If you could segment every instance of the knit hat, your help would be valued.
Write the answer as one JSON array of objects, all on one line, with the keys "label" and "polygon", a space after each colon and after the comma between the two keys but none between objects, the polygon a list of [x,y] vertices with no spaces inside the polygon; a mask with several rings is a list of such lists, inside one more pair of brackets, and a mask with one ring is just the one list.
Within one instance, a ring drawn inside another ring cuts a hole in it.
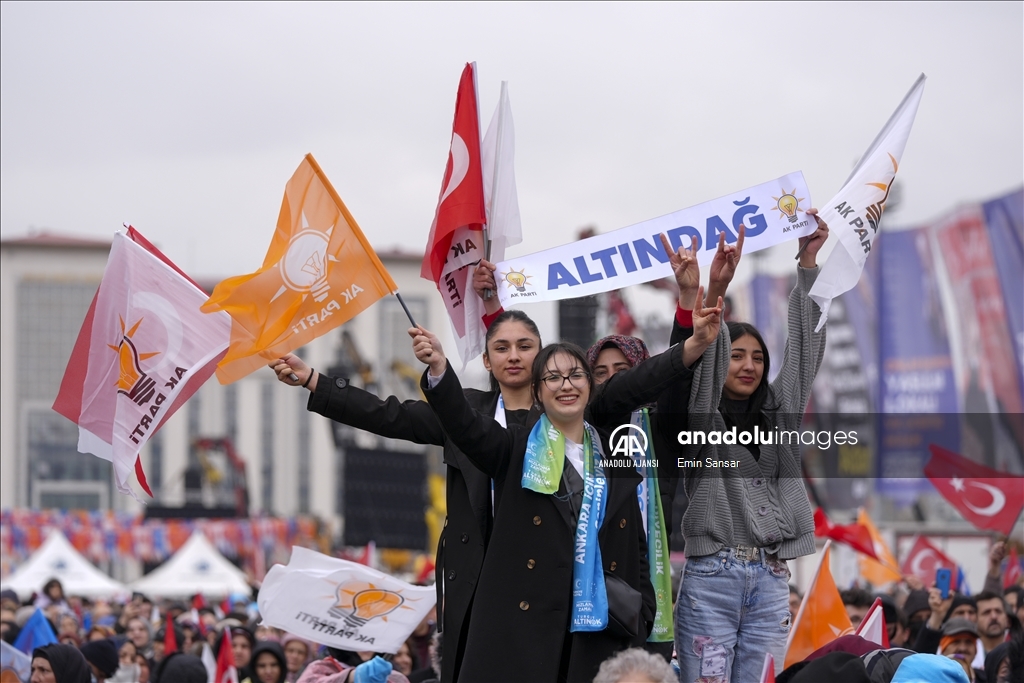
[{"label": "knit hat", "polygon": [[949,610],[946,615],[945,621],[949,621],[955,610],[961,606],[966,605],[970,605],[971,607],[976,609],[976,599],[967,595],[957,594],[953,598]]},{"label": "knit hat", "polygon": [[207,683],[209,675],[201,659],[195,656],[178,652],[172,654],[163,660],[157,668],[152,679],[154,683]]},{"label": "knit hat", "polygon": [[931,654],[916,654],[903,660],[890,683],[969,683],[966,672],[958,662],[943,656]]},{"label": "knit hat", "polygon": [[118,650],[112,639],[103,639],[94,641],[87,642],[81,646],[80,650],[87,661],[95,666],[105,677],[109,677],[113,676],[119,666],[119,661]]},{"label": "knit hat", "polygon": [[923,610],[930,610],[928,591],[920,589],[910,591],[902,609],[909,620],[916,613]]}]

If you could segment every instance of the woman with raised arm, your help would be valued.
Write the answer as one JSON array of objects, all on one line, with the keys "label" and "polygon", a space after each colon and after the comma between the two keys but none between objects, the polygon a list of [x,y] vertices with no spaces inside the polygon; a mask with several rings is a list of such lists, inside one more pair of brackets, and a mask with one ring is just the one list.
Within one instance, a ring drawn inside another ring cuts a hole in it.
[{"label": "woman with raised arm", "polygon": [[732,322],[722,326],[716,342],[709,346],[695,372],[688,396],[669,391],[658,401],[661,416],[687,414],[688,422],[676,438],[684,446],[682,474],[689,502],[681,524],[688,557],[676,605],[675,625],[676,647],[683,683],[706,680],[759,681],[766,653],[772,653],[780,669],[792,618],[788,608],[789,569],[786,561],[815,552],[811,509],[803,483],[799,442],[779,441],[779,431],[798,430],[825,347],[825,331],[814,332],[821,310],[807,295],[817,275],[816,256],[828,235],[828,227],[810,210],[819,226],[813,234],[800,240],[798,282],[789,299],[788,337],[781,369],[775,381],[769,382],[770,356],[759,332],[749,324]]},{"label": "woman with raised arm", "polygon": [[[401,401],[393,396],[383,400],[350,384],[347,378],[333,378],[318,373],[295,355],[289,354],[270,364],[281,382],[293,386],[303,386],[311,392],[307,409],[344,424],[386,437],[445,447],[447,516],[437,550],[436,567],[437,605],[439,630],[443,632],[441,682],[450,683],[456,680],[468,625],[468,615],[492,525],[492,489],[490,477],[475,468],[448,438],[429,406],[423,401]],[[489,324],[483,361],[491,380],[491,391],[465,390],[465,398],[474,411],[503,425],[532,425],[540,412],[534,408],[531,386],[533,361],[542,344],[536,324],[521,311],[513,310],[485,320]]]},{"label": "woman with raised arm", "polygon": [[[430,366],[421,383],[428,401],[459,450],[495,481],[496,511],[493,530],[472,609],[460,681],[591,681],[602,661],[650,632],[655,612],[654,593],[648,576],[647,545],[636,494],[640,476],[629,459],[612,459],[607,436],[583,420],[591,396],[592,381],[583,351],[571,343],[547,345],[534,361],[533,392],[544,413],[532,428],[497,425],[472,409],[435,336],[423,329],[411,329],[416,357]],[[597,399],[599,412],[622,410],[627,400],[649,402],[686,374],[717,335],[719,308],[695,310],[695,333],[687,342],[620,374]]]}]

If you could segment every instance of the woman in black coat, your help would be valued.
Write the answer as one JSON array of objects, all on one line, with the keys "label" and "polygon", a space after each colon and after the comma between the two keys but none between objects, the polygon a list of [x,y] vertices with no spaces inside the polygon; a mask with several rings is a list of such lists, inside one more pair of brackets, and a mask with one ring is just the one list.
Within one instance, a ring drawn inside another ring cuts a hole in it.
[{"label": "woman in black coat", "polygon": [[[269,364],[283,383],[293,386],[305,386],[310,392],[307,409],[344,424],[382,436],[416,443],[443,446],[446,469],[446,494],[447,516],[437,549],[436,566],[437,607],[439,628],[443,633],[441,683],[452,683],[456,678],[464,647],[468,617],[493,520],[490,477],[476,468],[447,436],[428,404],[423,401],[401,401],[393,396],[384,399],[351,385],[346,378],[332,378],[317,372],[292,353]],[[491,374],[491,391],[465,389],[465,398],[474,411],[509,425],[532,426],[540,412],[532,408],[531,377],[532,363],[541,346],[540,334],[534,322],[519,310],[502,312],[490,323],[486,338],[485,366]]]},{"label": "woman in black coat", "polygon": [[[615,468],[606,434],[596,434],[584,419],[592,388],[585,355],[576,345],[558,344],[547,347],[536,358],[532,374],[535,400],[543,406],[545,417],[532,429],[510,426],[507,430],[476,413],[465,400],[458,378],[448,365],[436,337],[423,330],[413,330],[415,355],[430,366],[421,386],[445,430],[464,454],[495,481],[495,520],[470,617],[470,625],[459,681],[591,681],[603,659],[629,646],[634,637],[614,630],[614,621],[629,623],[628,614],[608,614],[607,627],[599,630],[569,630],[574,603],[575,562],[581,551],[577,531],[586,526],[584,486],[605,477],[607,484],[603,520],[597,532],[603,590],[620,580],[639,594],[640,627],[646,636],[654,617],[655,598],[648,574],[646,540],[635,490],[640,478],[630,460]],[[685,374],[717,332],[719,309],[703,309],[694,316],[700,321],[694,338],[624,373],[598,395],[597,413],[615,413],[633,401],[649,402]],[[561,477],[550,495],[523,487],[528,448],[540,428],[565,438]],[[604,463],[604,473],[593,474],[596,463]],[[582,445],[589,441],[595,445],[591,453]]]}]

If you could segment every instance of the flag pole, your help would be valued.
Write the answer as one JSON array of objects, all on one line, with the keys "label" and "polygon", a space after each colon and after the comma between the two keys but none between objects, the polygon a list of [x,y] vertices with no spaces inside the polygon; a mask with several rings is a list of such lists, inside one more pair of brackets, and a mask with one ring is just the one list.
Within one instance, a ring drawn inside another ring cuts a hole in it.
[{"label": "flag pole", "polygon": [[[488,221],[484,228],[485,258],[490,262],[492,243],[490,236],[490,225],[492,218],[498,184],[498,173],[503,135],[505,103],[507,96],[507,81],[502,81],[499,99],[498,112],[497,135],[492,173],[492,184],[489,204],[487,208],[487,217]],[[485,289],[483,295],[484,300],[490,300],[494,295],[493,290]]]},{"label": "flag pole", "polygon": [[394,294],[401,305],[410,322],[413,327],[419,327],[415,321],[409,309],[403,299],[400,293],[396,290],[393,294]]}]

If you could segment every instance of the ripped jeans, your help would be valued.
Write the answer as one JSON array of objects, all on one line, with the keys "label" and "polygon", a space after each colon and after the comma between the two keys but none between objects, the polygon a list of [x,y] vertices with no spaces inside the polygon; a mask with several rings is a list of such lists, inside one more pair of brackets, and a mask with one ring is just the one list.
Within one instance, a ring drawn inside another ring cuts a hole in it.
[{"label": "ripped jeans", "polygon": [[680,585],[675,614],[675,644],[680,670],[680,683],[747,683],[760,680],[766,652],[773,653],[777,670],[782,668],[791,620],[788,604],[790,572],[786,562],[760,552],[760,559],[748,561],[737,558],[733,549],[723,549],[716,554],[688,558]]}]

